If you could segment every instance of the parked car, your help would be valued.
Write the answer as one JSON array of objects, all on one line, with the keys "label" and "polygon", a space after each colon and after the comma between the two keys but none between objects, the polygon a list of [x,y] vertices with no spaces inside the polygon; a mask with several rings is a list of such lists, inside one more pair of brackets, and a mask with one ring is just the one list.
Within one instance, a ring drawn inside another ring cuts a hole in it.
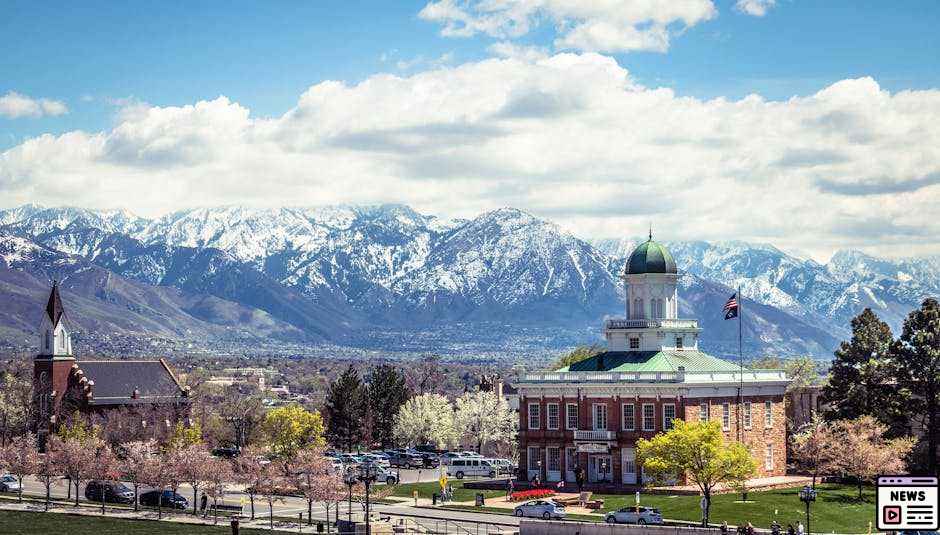
[{"label": "parked car", "polygon": [[217,457],[230,459],[237,457],[240,453],[240,449],[237,447],[220,447],[212,450],[212,455]]},{"label": "parked car", "polygon": [[101,482],[92,480],[87,483],[85,489],[85,497],[90,501],[99,502],[103,501],[107,503],[130,504],[134,503],[134,494],[132,490],[121,482]]},{"label": "parked car", "polygon": [[405,453],[398,453],[392,456],[390,460],[390,466],[402,468],[423,468],[425,464],[423,457],[419,455],[409,453]]},{"label": "parked car", "polygon": [[390,470],[384,467],[379,466],[375,466],[376,482],[384,482],[389,485],[393,485],[398,483],[398,478],[396,474]]},{"label": "parked car", "polygon": [[362,455],[361,454],[362,463],[376,465],[380,466],[389,467],[390,463],[386,456],[373,453],[367,453]]},{"label": "parked car", "polygon": [[449,465],[453,460],[466,457],[462,452],[443,452],[439,457],[439,463],[445,465]]},{"label": "parked car", "polygon": [[497,467],[485,459],[479,458],[454,458],[447,467],[447,474],[461,480],[466,476],[483,476],[493,478],[497,476]]},{"label": "parked car", "polygon": [[632,524],[663,524],[663,519],[659,509],[639,506],[627,506],[616,511],[612,511],[607,514],[605,519],[607,523]]},{"label": "parked car", "polygon": [[0,477],[0,492],[18,492],[20,488],[17,478],[9,474],[5,474]]},{"label": "parked car", "polygon": [[496,467],[499,474],[508,474],[515,473],[516,468],[509,459],[486,459]]},{"label": "parked car", "polygon": [[420,455],[422,462],[422,468],[431,468],[439,466],[441,463],[441,459],[437,454],[429,453],[423,453]]},{"label": "parked car", "polygon": [[358,465],[363,463],[364,459],[362,456],[351,454],[343,454],[338,458],[343,464],[348,466],[353,465]]},{"label": "parked car", "polygon": [[169,490],[162,491],[154,490],[139,495],[139,505],[157,507],[158,505],[158,498],[164,508],[180,509],[184,510],[188,508],[188,500],[182,496]]},{"label": "parked car", "polygon": [[530,517],[547,519],[563,519],[566,513],[563,506],[550,500],[534,500],[514,507],[514,515],[520,517]]}]

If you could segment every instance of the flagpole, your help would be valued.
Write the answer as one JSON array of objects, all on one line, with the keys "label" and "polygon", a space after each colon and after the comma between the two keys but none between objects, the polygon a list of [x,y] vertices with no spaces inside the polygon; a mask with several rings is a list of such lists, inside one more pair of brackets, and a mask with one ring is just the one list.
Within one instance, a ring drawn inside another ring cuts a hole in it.
[{"label": "flagpole", "polygon": [[739,377],[738,400],[737,415],[738,413],[738,441],[743,442],[742,420],[743,400],[743,375],[744,371],[743,360],[743,296],[739,285],[737,289],[737,300],[739,327]]}]

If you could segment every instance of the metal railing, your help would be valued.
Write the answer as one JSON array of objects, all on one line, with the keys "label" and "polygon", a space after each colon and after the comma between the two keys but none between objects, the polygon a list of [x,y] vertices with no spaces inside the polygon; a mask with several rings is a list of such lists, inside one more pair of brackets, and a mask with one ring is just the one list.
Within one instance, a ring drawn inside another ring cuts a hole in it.
[{"label": "metal railing", "polygon": [[615,432],[608,430],[574,430],[574,440],[613,440],[615,437]]},{"label": "metal railing", "polygon": [[672,319],[668,318],[650,319],[634,319],[614,318],[605,320],[605,328],[609,330],[612,329],[636,329],[659,328],[675,328],[698,329],[697,320],[691,319]]}]

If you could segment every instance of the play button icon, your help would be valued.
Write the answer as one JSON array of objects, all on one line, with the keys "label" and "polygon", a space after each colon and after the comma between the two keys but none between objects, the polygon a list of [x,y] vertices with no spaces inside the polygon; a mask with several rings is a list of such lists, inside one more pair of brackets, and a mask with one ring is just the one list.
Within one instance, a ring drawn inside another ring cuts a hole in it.
[{"label": "play button icon", "polygon": [[885,506],[882,511],[883,515],[883,524],[901,524],[901,506]]}]

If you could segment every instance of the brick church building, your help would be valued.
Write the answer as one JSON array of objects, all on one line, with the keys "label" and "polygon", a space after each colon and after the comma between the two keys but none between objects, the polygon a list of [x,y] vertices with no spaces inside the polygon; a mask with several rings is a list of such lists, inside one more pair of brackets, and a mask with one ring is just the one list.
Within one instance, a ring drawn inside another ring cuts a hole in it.
[{"label": "brick church building", "polygon": [[587,488],[630,488],[642,485],[643,471],[636,461],[636,441],[670,429],[675,419],[719,422],[726,440],[739,440],[748,446],[758,465],[758,477],[784,475],[786,459],[786,422],[784,395],[788,381],[784,371],[743,369],[739,364],[713,357],[697,349],[700,330],[695,319],[678,319],[677,269],[669,251],[651,239],[637,247],[630,257],[623,274],[627,304],[625,318],[605,319],[604,330],[608,351],[556,371],[529,374],[516,384],[520,400],[520,476],[530,481],[537,477],[543,482],[575,482],[578,470],[583,469]]},{"label": "brick church building", "polygon": [[37,418],[37,432],[40,444],[44,444],[44,439],[61,422],[62,417],[77,412],[84,414],[103,414],[110,410],[125,407],[151,408],[156,407],[166,408],[177,416],[183,414],[188,406],[188,390],[179,383],[176,376],[165,360],[77,360],[73,355],[71,338],[67,324],[67,318],[58,287],[54,282],[40,327],[39,353],[34,359],[34,396]]}]

